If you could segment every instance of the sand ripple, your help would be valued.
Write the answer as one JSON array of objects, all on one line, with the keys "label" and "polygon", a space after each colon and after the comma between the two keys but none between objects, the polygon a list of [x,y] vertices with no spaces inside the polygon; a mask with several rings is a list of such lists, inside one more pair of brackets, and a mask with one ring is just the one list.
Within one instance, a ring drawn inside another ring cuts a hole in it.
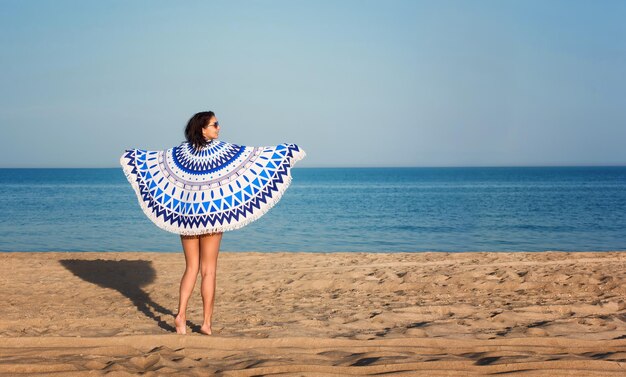
[{"label": "sand ripple", "polygon": [[97,374],[128,375],[139,373],[146,375],[320,375],[479,375],[501,373],[527,375],[626,375],[626,252],[538,253],[220,253],[212,337],[198,335],[202,304],[197,291],[192,298],[188,315],[191,333],[185,337],[173,334],[172,313],[176,310],[179,280],[185,264],[181,253],[2,253],[0,259],[6,273],[1,276],[0,365],[1,375],[83,375],[87,370]]}]

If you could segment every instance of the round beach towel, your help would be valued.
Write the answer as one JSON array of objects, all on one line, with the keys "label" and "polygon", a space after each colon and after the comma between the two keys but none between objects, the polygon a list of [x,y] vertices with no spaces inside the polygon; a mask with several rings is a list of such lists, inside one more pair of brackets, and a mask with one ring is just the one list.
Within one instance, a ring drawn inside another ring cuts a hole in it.
[{"label": "round beach towel", "polygon": [[295,144],[285,143],[276,146],[258,147],[244,146],[213,139],[203,148],[196,150],[187,142],[163,151],[151,151],[139,149],[129,149],[119,158],[124,172],[135,192],[141,208],[151,221],[164,230],[181,235],[197,235],[238,229],[259,218],[278,202],[292,181],[290,169],[298,161],[305,157],[306,153]]}]

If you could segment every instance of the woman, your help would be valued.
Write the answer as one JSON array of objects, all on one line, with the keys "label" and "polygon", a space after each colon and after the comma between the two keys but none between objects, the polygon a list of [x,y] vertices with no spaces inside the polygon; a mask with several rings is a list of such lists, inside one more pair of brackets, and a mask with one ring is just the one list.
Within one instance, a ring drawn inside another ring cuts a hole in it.
[{"label": "woman", "polygon": [[185,129],[186,141],[175,147],[161,151],[150,151],[139,149],[127,149],[120,159],[125,175],[136,193],[140,206],[149,219],[162,229],[180,235],[186,262],[186,268],[181,280],[178,312],[174,321],[177,333],[186,334],[186,311],[189,298],[194,288],[198,272],[202,276],[201,287],[204,315],[200,332],[208,335],[212,333],[211,324],[215,293],[217,260],[223,232],[240,228],[259,218],[278,202],[292,180],[290,170],[295,163],[307,155],[297,144],[284,143],[276,146],[262,147],[243,146],[218,140],[220,126],[214,112],[208,111],[195,114],[189,121]]},{"label": "woman", "polygon": [[[201,295],[203,303],[203,322],[200,329],[201,333],[211,335],[211,319],[213,310],[215,293],[217,260],[222,236],[221,232],[196,236],[188,236],[180,235],[185,257],[186,267],[180,285],[178,313],[175,317],[175,325],[177,334],[186,334],[186,311],[189,298],[195,286],[199,271],[201,275]],[[208,144],[219,136],[219,124],[213,112],[204,112],[194,115],[189,121],[185,130],[186,140],[198,150],[202,150]]]}]

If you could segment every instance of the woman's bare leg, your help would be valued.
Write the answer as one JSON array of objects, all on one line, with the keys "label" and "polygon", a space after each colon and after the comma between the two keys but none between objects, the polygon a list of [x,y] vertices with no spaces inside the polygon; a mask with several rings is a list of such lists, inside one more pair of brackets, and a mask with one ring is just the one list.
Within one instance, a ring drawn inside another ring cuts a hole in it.
[{"label": "woman's bare leg", "polygon": [[202,278],[201,287],[201,291],[203,303],[204,319],[200,332],[208,335],[212,334],[211,325],[212,314],[214,305],[216,282],[216,269],[219,250],[222,237],[222,233],[215,233],[213,234],[200,236],[200,271]]},{"label": "woman's bare leg", "polygon": [[186,334],[186,312],[189,299],[194,288],[199,270],[200,260],[200,240],[198,236],[181,236],[181,242],[183,247],[186,263],[185,271],[181,279],[180,287],[180,291],[178,312],[175,319],[176,330],[178,334]]}]

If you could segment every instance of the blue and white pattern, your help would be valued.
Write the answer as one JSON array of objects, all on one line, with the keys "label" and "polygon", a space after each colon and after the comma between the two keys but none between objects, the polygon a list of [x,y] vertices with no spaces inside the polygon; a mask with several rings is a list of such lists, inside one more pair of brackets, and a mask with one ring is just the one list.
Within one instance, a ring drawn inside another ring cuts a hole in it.
[{"label": "blue and white pattern", "polygon": [[163,151],[150,151],[139,149],[126,150],[120,159],[125,174],[137,195],[139,203],[145,214],[159,227],[170,232],[183,235],[196,235],[234,230],[242,227],[259,218],[278,202],[292,180],[290,168],[307,154],[295,144],[285,143],[276,146],[262,147],[241,146],[213,139],[209,144],[197,151],[187,142]]}]

